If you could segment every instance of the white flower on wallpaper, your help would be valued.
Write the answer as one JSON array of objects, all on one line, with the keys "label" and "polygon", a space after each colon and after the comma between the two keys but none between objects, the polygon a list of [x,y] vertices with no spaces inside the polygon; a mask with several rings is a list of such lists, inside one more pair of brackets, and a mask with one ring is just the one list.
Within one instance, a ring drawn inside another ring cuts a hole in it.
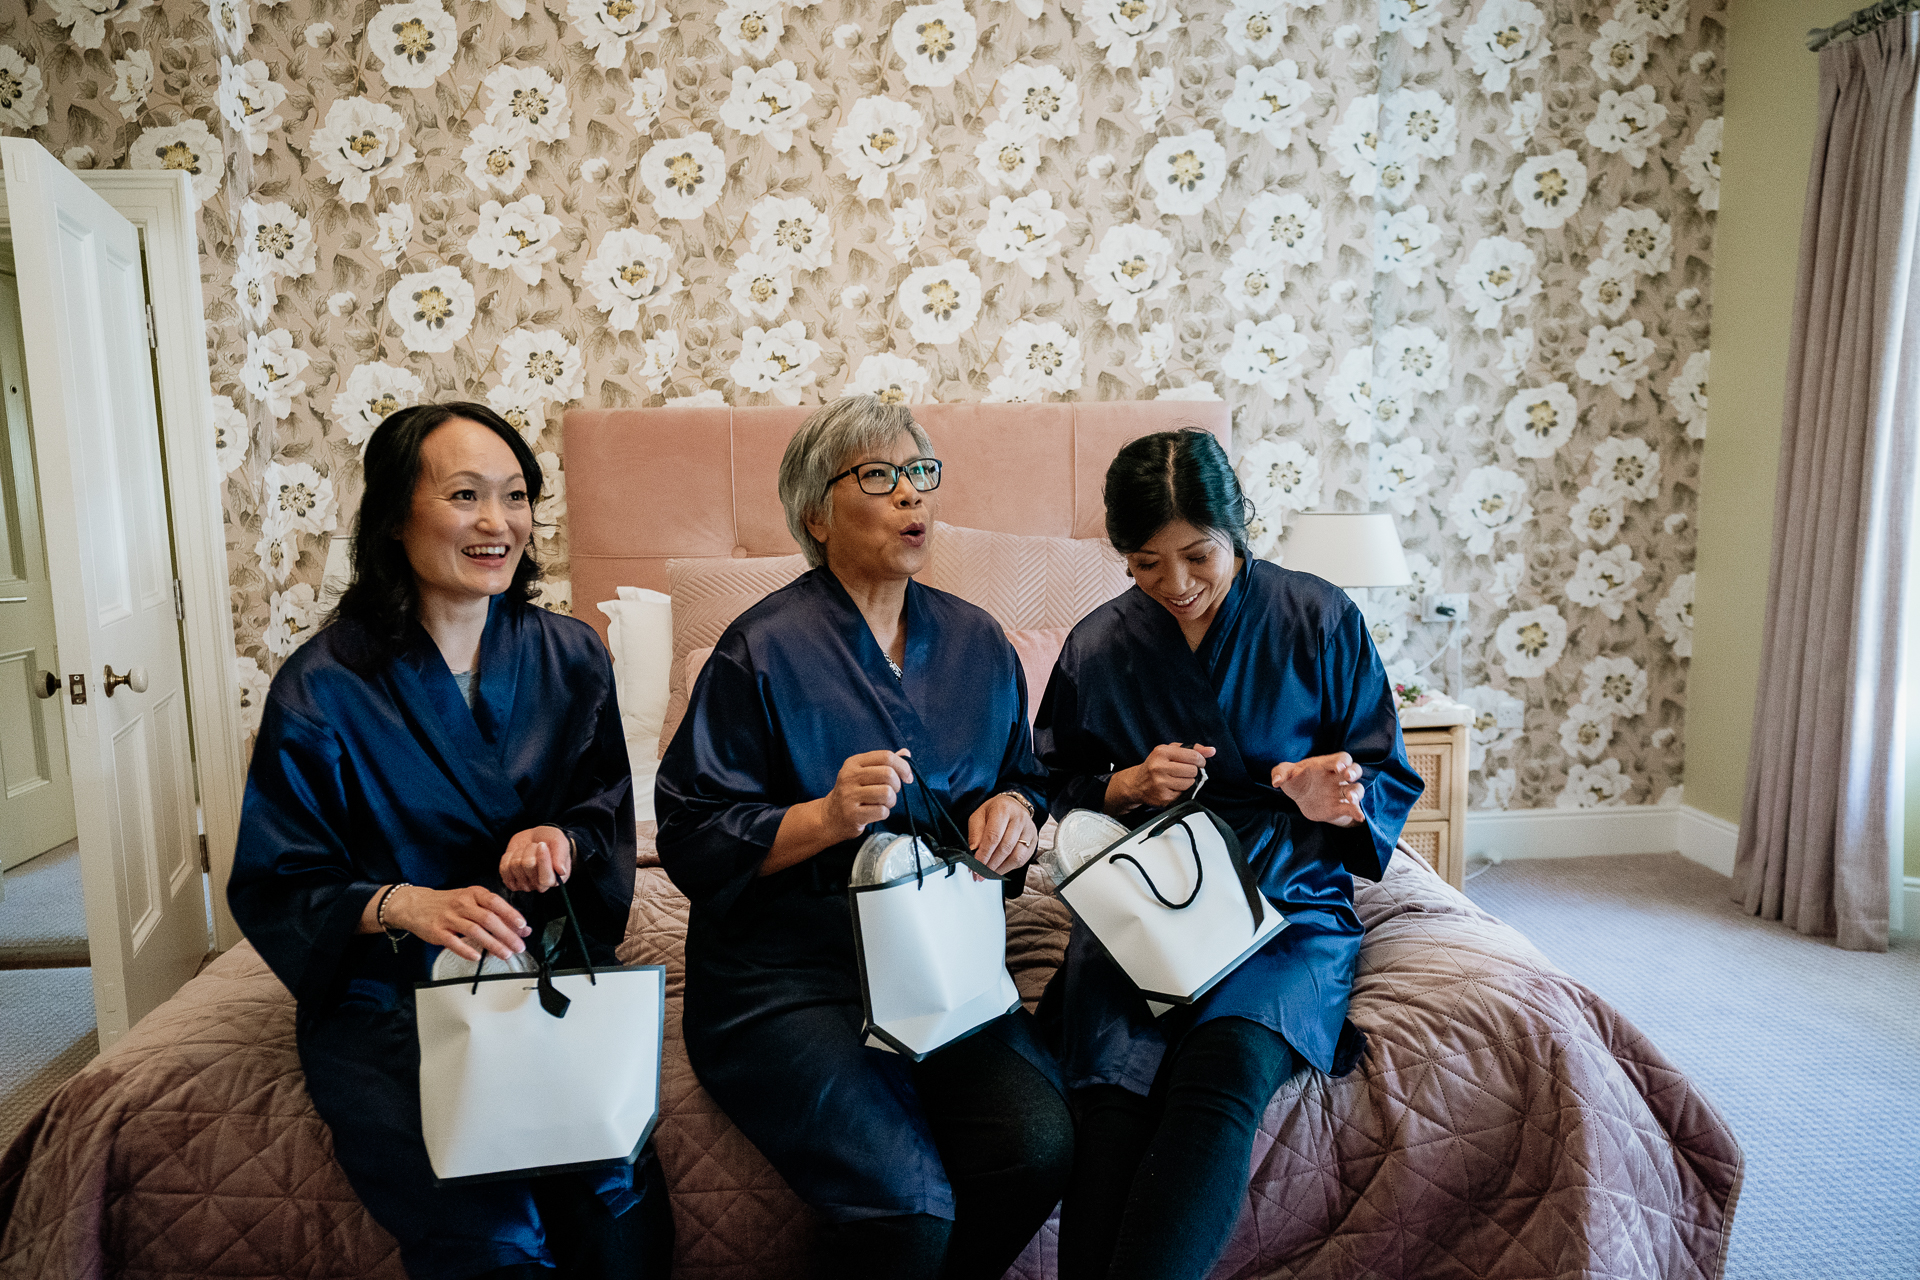
[{"label": "white flower on wallpaper", "polygon": [[1418,285],[1424,272],[1437,263],[1436,246],[1442,238],[1442,227],[1431,222],[1428,209],[1423,205],[1415,205],[1407,209],[1393,212],[1382,209],[1376,211],[1374,223],[1376,274],[1394,275],[1405,286],[1411,288]]},{"label": "white flower on wallpaper", "polygon": [[652,196],[652,206],[658,217],[697,221],[721,197],[725,185],[727,164],[725,155],[706,131],[697,131],[680,138],[657,141],[640,157],[639,178]]},{"label": "white flower on wallpaper", "polygon": [[959,0],[938,0],[933,4],[909,5],[891,27],[891,43],[904,68],[904,77],[910,85],[934,88],[947,87],[970,66],[978,47],[977,23]]},{"label": "white flower on wallpaper", "polygon": [[1218,402],[1222,399],[1211,382],[1202,379],[1186,385],[1159,389],[1155,394],[1154,399],[1166,401],[1204,402]]},{"label": "white flower on wallpaper", "polygon": [[99,49],[105,39],[107,22],[113,22],[124,27],[137,27],[142,20],[140,15],[153,0],[51,0],[53,15],[61,26],[70,28],[70,38],[73,45],[82,50]]},{"label": "white flower on wallpaper", "polygon": [[1259,245],[1292,266],[1305,267],[1320,262],[1324,256],[1325,228],[1322,212],[1303,195],[1293,192],[1280,193],[1262,192],[1246,205],[1242,223],[1249,246]]},{"label": "white flower on wallpaper", "polygon": [[1579,285],[1578,299],[1589,314],[1611,321],[1619,321],[1638,295],[1638,269],[1628,262],[1604,255],[1591,261]]},{"label": "white flower on wallpaper", "polygon": [[337,527],[338,508],[331,480],[320,475],[312,465],[304,462],[291,464],[273,462],[264,469],[262,484],[270,519],[280,526],[315,535],[331,532]]},{"label": "white flower on wallpaper", "polygon": [[1381,659],[1389,661],[1399,654],[1407,638],[1407,623],[1405,602],[1397,593],[1384,591],[1375,592],[1359,591],[1348,594],[1367,597],[1364,601],[1355,599],[1361,606],[1369,634]]},{"label": "white flower on wallpaper", "polygon": [[1082,381],[1083,356],[1080,341],[1057,322],[1036,322],[1021,320],[1008,327],[1001,343],[1001,360],[1006,376],[1012,380],[1011,387],[1028,393],[1040,391],[1062,394],[1079,389]]},{"label": "white flower on wallpaper", "polygon": [[1227,301],[1234,311],[1263,318],[1271,312],[1285,286],[1285,266],[1263,243],[1235,249],[1220,283]]},{"label": "white flower on wallpaper", "polygon": [[1688,572],[1677,576],[1655,609],[1655,617],[1676,658],[1690,658],[1693,620],[1694,573]]},{"label": "white flower on wallpaper", "polygon": [[864,357],[843,390],[843,394],[871,394],[890,404],[925,402],[933,373],[916,360],[893,353],[875,353]]},{"label": "white flower on wallpaper", "polygon": [[899,255],[904,259],[916,248],[925,228],[928,219],[926,201],[917,197],[902,201],[900,205],[889,209],[890,229],[888,237],[888,245],[903,252]]},{"label": "white flower on wallpaper", "polygon": [[262,203],[249,199],[242,204],[242,252],[251,256],[275,276],[295,278],[312,273],[315,268],[315,240],[309,219],[297,214],[288,204],[280,202]]},{"label": "white flower on wallpaper", "polygon": [[1142,49],[1165,44],[1175,29],[1183,24],[1182,16],[1169,0],[1080,0],[1080,13],[1084,30],[1105,53],[1108,66],[1116,69],[1132,67]]},{"label": "white flower on wallpaper", "polygon": [[1610,387],[1622,400],[1634,398],[1639,381],[1649,373],[1649,361],[1656,349],[1654,341],[1644,335],[1642,322],[1636,319],[1619,326],[1596,325],[1589,329],[1586,349],[1575,361],[1575,369],[1582,379],[1596,386]]},{"label": "white flower on wallpaper", "polygon": [[1637,80],[1647,61],[1651,32],[1644,24],[1622,22],[1616,19],[1601,24],[1597,37],[1589,46],[1591,68],[1598,78],[1630,86]]},{"label": "white flower on wallpaper", "polygon": [[119,104],[119,113],[127,122],[136,119],[144,109],[150,91],[154,73],[154,66],[151,54],[143,50],[133,50],[112,63],[115,80],[109,99]]},{"label": "white flower on wallpaper", "polygon": [[461,152],[466,178],[473,186],[505,196],[512,196],[519,190],[531,166],[530,143],[525,137],[517,137],[495,126],[484,123],[472,128],[469,144]]},{"label": "white flower on wallpaper", "polygon": [[558,532],[567,510],[565,473],[562,469],[558,455],[550,450],[542,450],[535,455],[541,473],[542,491],[534,512],[534,536],[543,543],[551,540]]},{"label": "white flower on wallpaper", "polygon": [[1423,159],[1436,162],[1454,154],[1457,144],[1458,126],[1455,108],[1437,92],[1429,90],[1401,90],[1386,96],[1380,107],[1383,146],[1391,153],[1415,155]]},{"label": "white flower on wallpaper", "polygon": [[659,393],[677,366],[681,354],[677,330],[663,329],[642,341],[643,358],[638,366],[633,368],[633,376],[646,382],[650,392]]},{"label": "white flower on wallpaper", "polygon": [[264,334],[251,332],[246,335],[247,357],[240,374],[242,384],[252,397],[275,419],[284,419],[292,411],[292,399],[306,392],[306,385],[300,376],[311,362],[309,356],[294,345],[292,336],[285,328],[275,328]]},{"label": "white flower on wallpaper", "polygon": [[587,48],[593,51],[597,65],[608,70],[620,67],[627,60],[630,50],[657,43],[672,22],[672,15],[655,0],[567,0],[568,19]]},{"label": "white flower on wallpaper", "polygon": [[1652,35],[1665,38],[1683,34],[1686,28],[1688,8],[1687,0],[1620,0],[1614,7],[1612,16],[1616,19],[1631,24],[1644,25]]},{"label": "white flower on wallpaper", "polygon": [[548,403],[544,397],[501,381],[486,390],[485,402],[516,430],[530,447],[535,446],[546,425],[546,408]]},{"label": "white flower on wallpaper", "polygon": [[1562,748],[1570,755],[1585,761],[1594,761],[1604,754],[1614,735],[1613,716],[1605,710],[1583,703],[1574,703],[1568,707],[1567,717],[1562,721],[1559,735]]},{"label": "white flower on wallpaper", "polygon": [[1380,336],[1375,345],[1376,358],[1383,380],[1417,393],[1438,393],[1447,390],[1451,376],[1451,357],[1449,344],[1433,329],[1419,325],[1396,325]]},{"label": "white flower on wallpaper", "polygon": [[296,584],[285,591],[272,593],[270,600],[270,620],[262,638],[268,652],[283,658],[291,655],[316,630],[318,609],[314,585],[305,582]]},{"label": "white flower on wallpaper", "polygon": [[1170,68],[1158,67],[1137,75],[1136,81],[1139,91],[1130,109],[1143,130],[1150,133],[1157,129],[1165,114],[1179,100],[1179,91]]},{"label": "white flower on wallpaper", "polygon": [[726,281],[731,303],[741,315],[769,322],[779,319],[793,293],[792,270],[786,263],[768,260],[750,252],[737,256],[735,268]]},{"label": "white flower on wallpaper", "polygon": [[1376,176],[1376,197],[1387,205],[1397,208],[1404,205],[1411,197],[1420,180],[1421,174],[1419,157],[1407,153],[1389,154],[1389,147],[1383,143],[1379,170]]},{"label": "white flower on wallpaper", "polygon": [[264,706],[272,678],[259,667],[257,660],[250,656],[235,655],[235,675],[238,688],[243,734],[250,736],[258,733],[264,711]]},{"label": "white flower on wallpaper", "polygon": [[1567,623],[1554,606],[1546,605],[1534,609],[1510,613],[1495,631],[1495,645],[1508,676],[1519,678],[1536,678],[1542,676],[1558,662],[1565,649],[1568,631]]},{"label": "white flower on wallpaper", "polygon": [[300,559],[299,532],[270,514],[263,520],[261,534],[254,547],[254,555],[268,581],[276,585],[283,585],[292,576]]},{"label": "white flower on wallpaper", "polygon": [[414,235],[415,225],[412,208],[409,203],[397,202],[375,214],[375,235],[368,243],[368,248],[379,256],[383,266],[395,270],[406,255]]},{"label": "white flower on wallpaper", "polygon": [[1477,327],[1484,330],[1499,329],[1509,308],[1520,314],[1529,302],[1541,292],[1542,285],[1538,277],[1536,252],[1529,246],[1502,236],[1490,236],[1477,241],[1453,278],[1455,304],[1472,313]]},{"label": "white flower on wallpaper", "polygon": [[1162,322],[1143,327],[1139,332],[1140,344],[1139,352],[1132,364],[1141,374],[1144,381],[1150,385],[1157,381],[1166,364],[1178,350],[1171,323]]},{"label": "white flower on wallpaper", "polygon": [[1633,785],[1631,778],[1623,774],[1618,759],[1608,758],[1595,765],[1574,764],[1570,767],[1567,783],[1556,799],[1556,808],[1586,808],[1609,807],[1623,804]]},{"label": "white flower on wallpaper", "polygon": [[[288,96],[286,88],[272,81],[267,63],[257,59],[237,65],[223,57],[221,64],[221,79],[216,98],[222,117],[246,145],[250,153],[257,156],[266,153],[271,132],[285,123],[276,112]],[[147,76],[151,76],[151,59],[147,62]]]},{"label": "white flower on wallpaper", "polygon": [[1533,510],[1528,498],[1529,486],[1520,475],[1504,468],[1490,465],[1474,468],[1447,503],[1455,535],[1463,539],[1470,555],[1490,554],[1496,537],[1512,537],[1533,518]]},{"label": "white flower on wallpaper", "polygon": [[366,29],[366,46],[378,62],[380,74],[391,88],[425,89],[451,68],[460,43],[457,24],[437,0],[416,0],[412,2],[385,6],[373,15]]},{"label": "white flower on wallpaper", "polygon": [[994,100],[1002,118],[1029,137],[1061,140],[1079,135],[1081,106],[1079,88],[1056,66],[1018,62],[1001,72],[994,90]]},{"label": "white flower on wallpaper", "polygon": [[1068,224],[1067,212],[1053,208],[1051,193],[1043,190],[1015,199],[1000,194],[991,200],[986,220],[975,241],[975,247],[987,258],[1004,264],[1017,265],[1032,279],[1039,280],[1047,274],[1050,258],[1060,253],[1063,247],[1058,237]]},{"label": "white flower on wallpaper", "polygon": [[1568,149],[1527,159],[1516,172],[1511,185],[1512,192],[1520,207],[1522,223],[1527,227],[1544,230],[1558,230],[1583,204],[1588,188],[1589,175],[1577,152]]},{"label": "white flower on wallpaper", "polygon": [[626,111],[642,138],[647,138],[657,121],[661,111],[675,99],[663,69],[649,68],[629,80],[630,100]]},{"label": "white flower on wallpaper", "polygon": [[1553,382],[1542,387],[1521,391],[1510,400],[1502,414],[1502,423],[1512,439],[1515,454],[1521,457],[1541,459],[1553,457],[1571,437],[1578,421],[1577,402],[1564,382]]},{"label": "white flower on wallpaper", "polygon": [[1687,439],[1702,440],[1706,431],[1708,411],[1707,384],[1711,353],[1702,350],[1689,356],[1678,373],[1668,384],[1667,397],[1684,428]]},{"label": "white flower on wallpaper", "polygon": [[565,88],[545,68],[502,65],[487,74],[481,84],[488,98],[483,120],[507,137],[532,143],[552,143],[568,138],[571,132],[571,107]]},{"label": "white flower on wallpaper", "polygon": [[765,68],[737,67],[732,74],[732,90],[718,112],[722,123],[743,135],[763,137],[777,152],[785,153],[791,149],[795,130],[804,128],[809,120],[805,107],[815,95],[812,87],[797,78],[795,64],[782,59]]},{"label": "white flower on wallpaper", "polygon": [[811,366],[821,355],[821,345],[807,338],[804,322],[795,320],[770,330],[755,326],[749,327],[744,336],[741,354],[731,365],[729,375],[743,390],[772,397],[781,404],[794,405],[800,403],[802,391],[818,376]]},{"label": "white flower on wallpaper", "polygon": [[570,581],[547,578],[534,583],[532,603],[551,612],[563,615],[572,615],[572,589]]},{"label": "white flower on wallpaper", "polygon": [[1431,492],[1431,475],[1435,467],[1435,459],[1424,452],[1423,441],[1409,436],[1388,445],[1376,442],[1369,444],[1367,452],[1366,495],[1371,504],[1387,503],[1397,514],[1412,516]]},{"label": "white flower on wallpaper", "polygon": [[399,328],[402,342],[408,351],[423,353],[447,352],[470,332],[476,311],[475,290],[455,267],[445,266],[425,272],[402,275],[389,291],[386,300],[389,316]]},{"label": "white flower on wallpaper", "polygon": [[1381,0],[1379,11],[1379,23],[1381,32],[1399,32],[1408,45],[1416,49],[1425,48],[1431,33],[1445,17],[1449,6],[1441,0]]},{"label": "white flower on wallpaper", "polygon": [[584,363],[577,347],[559,331],[517,328],[504,336],[497,345],[495,359],[501,370],[503,383],[525,402],[537,398],[546,402],[568,403],[584,394]]},{"label": "white flower on wallpaper", "polygon": [[1513,76],[1536,70],[1551,45],[1545,33],[1546,19],[1540,9],[1525,0],[1487,0],[1463,33],[1464,48],[1474,72],[1481,77],[1483,91],[1489,94],[1507,92]]},{"label": "white flower on wallpaper", "polygon": [[896,296],[898,306],[909,322],[909,331],[916,343],[928,345],[949,345],[955,343],[978,319],[983,298],[983,284],[963,259],[954,259],[947,262],[915,269],[903,281]]},{"label": "white flower on wallpaper", "polygon": [[330,47],[334,40],[335,28],[333,24],[328,22],[316,22],[305,26],[302,38],[309,48],[322,49]]},{"label": "white flower on wallpaper", "polygon": [[1278,51],[1289,29],[1289,20],[1286,12],[1291,0],[1235,0],[1223,20],[1227,42],[1236,53],[1259,60],[1270,58]]},{"label": "white flower on wallpaper", "polygon": [[1405,385],[1403,380],[1385,374],[1376,368],[1370,388],[1372,409],[1372,431],[1387,439],[1397,439],[1409,424],[1413,410],[1414,397],[1419,393]]},{"label": "white flower on wallpaper", "polygon": [[1268,525],[1281,525],[1288,513],[1315,509],[1320,505],[1323,481],[1320,462],[1299,440],[1265,437],[1245,449],[1236,469],[1246,496]]},{"label": "white flower on wallpaper", "polygon": [[1220,369],[1229,378],[1244,385],[1257,386],[1277,402],[1286,399],[1296,381],[1306,372],[1303,358],[1310,345],[1307,334],[1296,331],[1294,315],[1283,314],[1265,321],[1241,320],[1235,324],[1232,343],[1221,360]]},{"label": "white flower on wallpaper", "polygon": [[[1217,198],[1224,186],[1228,159],[1225,151],[1210,131],[1201,130],[1192,133],[1162,138],[1148,151],[1141,165],[1143,176],[1153,191],[1156,204],[1162,214],[1184,217],[1200,213]],[[1135,4],[1140,0],[1124,0]]]},{"label": "white flower on wallpaper", "polygon": [[932,151],[923,114],[902,100],[879,96],[859,98],[848,113],[847,122],[832,134],[832,150],[849,175],[857,181],[860,198],[868,200],[886,197],[892,179],[918,175]]},{"label": "white flower on wallpaper", "polygon": [[1081,278],[1091,288],[1097,301],[1107,308],[1107,319],[1114,325],[1135,323],[1141,307],[1166,300],[1182,277],[1174,263],[1175,246],[1164,233],[1136,222],[1109,227],[1082,267]]},{"label": "white flower on wallpaper", "polygon": [[245,460],[249,444],[248,425],[245,416],[234,404],[231,398],[223,394],[215,394],[211,396],[212,406],[211,419],[215,434],[215,458],[221,476],[231,475]]},{"label": "white flower on wallpaper", "polygon": [[244,249],[238,254],[235,273],[231,279],[231,286],[237,303],[242,313],[254,327],[267,327],[272,312],[279,300],[275,283],[276,275],[270,262],[256,253]]},{"label": "white flower on wallpaper", "polygon": [[223,144],[212,135],[205,124],[194,118],[175,124],[145,129],[135,141],[130,150],[129,167],[142,170],[177,170],[189,173],[196,202],[203,203],[218,191],[225,164]]},{"label": "white flower on wallpaper", "polygon": [[1535,341],[1534,329],[1530,327],[1520,327],[1501,339],[1501,356],[1495,367],[1495,372],[1507,386],[1515,385],[1531,359]]},{"label": "white flower on wallpaper", "polygon": [[557,258],[558,246],[555,242],[561,231],[561,220],[545,212],[544,197],[534,194],[504,205],[491,199],[480,206],[476,228],[467,242],[468,252],[479,262],[497,271],[512,271],[524,284],[533,285],[540,283],[546,264]]},{"label": "white flower on wallpaper", "polygon": [[1319,396],[1319,404],[1345,432],[1348,442],[1355,445],[1364,444],[1372,438],[1374,425],[1373,382],[1374,347],[1368,345],[1351,348],[1336,363]]},{"label": "white flower on wallpaper", "polygon": [[758,61],[769,57],[785,32],[782,0],[730,0],[715,20],[720,42],[735,56]]},{"label": "white flower on wallpaper", "polygon": [[253,29],[251,0],[207,0],[207,8],[215,34],[230,55],[238,56],[242,52]]},{"label": "white flower on wallpaper", "polygon": [[1576,604],[1596,609],[1611,620],[1619,620],[1625,606],[1633,601],[1636,595],[1632,585],[1644,574],[1644,567],[1633,560],[1631,547],[1623,543],[1599,552],[1590,549],[1582,550],[1572,575],[1564,585],[1568,599]]},{"label": "white flower on wallpaper", "polygon": [[1612,544],[1624,518],[1624,496],[1608,489],[1591,485],[1580,488],[1575,503],[1569,511],[1569,522],[1573,533],[1580,540],[1602,546]]},{"label": "white flower on wallpaper", "polygon": [[1486,594],[1497,608],[1506,608],[1526,576],[1525,557],[1516,551],[1493,561],[1493,575],[1485,588]]},{"label": "white flower on wallpaper", "polygon": [[1671,268],[1672,235],[1670,226],[1654,209],[1623,207],[1611,212],[1603,222],[1604,256],[1629,266],[1643,274],[1654,275],[1663,274]]},{"label": "white flower on wallpaper", "polygon": [[1602,655],[1593,659],[1582,668],[1582,701],[1612,716],[1637,717],[1645,713],[1647,707],[1648,679],[1645,670],[1630,657]]},{"label": "white flower on wallpaper", "polygon": [[312,132],[308,150],[320,162],[327,180],[337,185],[341,202],[350,205],[366,202],[375,180],[385,185],[399,180],[405,170],[414,163],[418,155],[409,139],[407,122],[392,108],[364,97],[334,99],[321,126]]},{"label": "white flower on wallpaper", "polygon": [[642,306],[660,308],[683,287],[682,277],[672,267],[673,251],[661,238],[629,227],[607,232],[584,267],[581,278],[597,308],[607,314],[608,327],[617,333],[637,329]]},{"label": "white flower on wallpaper", "polygon": [[355,367],[330,405],[330,411],[351,445],[362,452],[373,431],[389,415],[403,408],[421,403],[425,396],[425,389],[421,379],[407,369],[380,362],[372,362]]},{"label": "white flower on wallpaper", "polygon": [[1724,122],[1723,117],[1714,117],[1702,123],[1680,154],[1680,170],[1690,189],[1698,198],[1699,208],[1708,211],[1717,211],[1719,204],[1720,172],[1720,153]]},{"label": "white flower on wallpaper", "polygon": [[1649,151],[1660,145],[1659,128],[1668,117],[1668,109],[1656,101],[1655,86],[1643,84],[1626,94],[1609,89],[1601,94],[1595,117],[1585,132],[1589,143],[1604,152],[1623,155],[1634,169],[1645,166]]},{"label": "white flower on wallpaper", "polygon": [[1660,477],[1660,455],[1639,437],[1612,436],[1602,441],[1593,451],[1590,458],[1595,486],[1624,500],[1645,501],[1658,497]]},{"label": "white flower on wallpaper", "polygon": [[1504,754],[1519,742],[1522,730],[1518,727],[1501,728],[1499,721],[1510,716],[1517,718],[1525,712],[1525,702],[1509,693],[1486,684],[1468,688],[1461,693],[1460,700],[1474,710],[1474,718],[1468,727],[1470,769],[1480,770],[1488,754]]},{"label": "white flower on wallpaper", "polygon": [[1511,100],[1509,122],[1504,135],[1514,148],[1522,150],[1529,146],[1537,130],[1544,111],[1543,94],[1536,91],[1521,94]]},{"label": "white flower on wallpaper", "polygon": [[783,263],[796,271],[812,271],[831,265],[834,239],[829,216],[805,198],[783,198],[769,195],[756,202],[749,211],[752,229],[749,245],[752,252],[767,260]]},{"label": "white flower on wallpaper", "polygon": [[1374,195],[1377,181],[1379,146],[1379,97],[1373,93],[1354,97],[1348,104],[1339,121],[1329,133],[1326,143],[1326,154],[1332,159],[1340,174],[1348,180],[1350,192],[1357,197]]},{"label": "white flower on wallpaper", "polygon": [[[862,28],[856,23],[845,23],[835,27],[830,38],[835,46],[841,49],[848,49],[859,43],[863,36]],[[1030,17],[1038,17],[1038,11],[1030,15]]]},{"label": "white flower on wallpaper", "polygon": [[1221,109],[1223,119],[1240,132],[1261,137],[1276,150],[1285,150],[1290,146],[1294,131],[1306,127],[1313,96],[1311,86],[1300,78],[1296,63],[1291,60],[1282,60],[1266,67],[1244,65],[1237,70],[1233,92]]}]

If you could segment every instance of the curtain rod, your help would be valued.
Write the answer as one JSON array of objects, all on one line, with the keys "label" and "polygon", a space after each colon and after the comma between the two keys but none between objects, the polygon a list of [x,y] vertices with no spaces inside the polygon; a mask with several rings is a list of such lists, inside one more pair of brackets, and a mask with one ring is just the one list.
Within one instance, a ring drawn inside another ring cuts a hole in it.
[{"label": "curtain rod", "polygon": [[1810,29],[1805,43],[1810,51],[1818,51],[1828,44],[1861,36],[1894,18],[1920,9],[1920,0],[1879,0],[1879,2],[1857,11],[1830,27]]}]

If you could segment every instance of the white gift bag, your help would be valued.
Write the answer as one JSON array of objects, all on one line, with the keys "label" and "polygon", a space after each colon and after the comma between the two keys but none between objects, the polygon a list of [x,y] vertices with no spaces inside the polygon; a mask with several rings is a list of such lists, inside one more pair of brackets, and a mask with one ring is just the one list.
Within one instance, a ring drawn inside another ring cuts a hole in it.
[{"label": "white gift bag", "polygon": [[436,1180],[442,1183],[522,1177],[633,1162],[658,1120],[665,977],[663,966],[594,967],[559,971],[543,968],[539,975],[505,972],[415,985],[423,1137]]},{"label": "white gift bag", "polygon": [[1287,921],[1257,889],[1234,831],[1212,812],[1195,803],[1185,801],[1101,851],[1058,885],[1057,891],[1146,998],[1163,1005],[1191,1004],[1285,927]]}]

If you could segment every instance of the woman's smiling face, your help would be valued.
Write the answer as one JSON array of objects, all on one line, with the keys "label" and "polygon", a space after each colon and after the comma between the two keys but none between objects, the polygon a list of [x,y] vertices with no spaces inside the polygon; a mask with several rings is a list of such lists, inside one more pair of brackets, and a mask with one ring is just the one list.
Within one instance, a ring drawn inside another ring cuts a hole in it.
[{"label": "woman's smiling face", "polygon": [[1230,541],[1218,531],[1202,530],[1182,520],[1173,520],[1161,528],[1140,549],[1125,555],[1130,573],[1142,591],[1171,612],[1189,634],[1203,634],[1231,586],[1240,565]]},{"label": "woman's smiling face", "polygon": [[505,592],[530,538],[533,517],[526,481],[513,451],[495,432],[471,420],[455,418],[434,429],[420,447],[421,466],[409,517],[400,536],[424,602],[429,596],[445,604],[469,603]]}]

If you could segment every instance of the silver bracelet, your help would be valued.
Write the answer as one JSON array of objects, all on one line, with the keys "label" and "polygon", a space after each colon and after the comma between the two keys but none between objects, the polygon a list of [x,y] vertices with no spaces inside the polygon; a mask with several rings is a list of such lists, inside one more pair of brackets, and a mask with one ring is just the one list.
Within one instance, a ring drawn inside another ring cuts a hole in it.
[{"label": "silver bracelet", "polygon": [[390,885],[382,892],[376,910],[376,924],[386,936],[392,949],[397,953],[399,941],[408,936],[407,930],[401,929],[397,930],[387,923],[385,914],[389,899],[400,889],[412,887],[409,883],[401,882]]},{"label": "silver bracelet", "polygon": [[1035,813],[1035,808],[1031,801],[1022,793],[1014,790],[1007,790],[999,794],[1013,799],[1025,809],[1028,817],[1032,819]]}]

